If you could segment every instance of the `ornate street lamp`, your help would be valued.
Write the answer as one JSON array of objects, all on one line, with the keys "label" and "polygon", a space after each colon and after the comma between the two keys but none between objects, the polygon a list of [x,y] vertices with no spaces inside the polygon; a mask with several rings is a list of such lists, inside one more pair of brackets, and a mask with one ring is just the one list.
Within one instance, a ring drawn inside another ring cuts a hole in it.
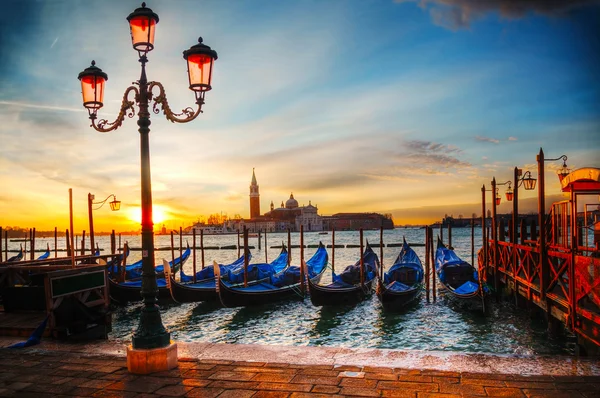
[{"label": "ornate street lamp", "polygon": [[158,291],[154,266],[154,253],[151,182],[149,149],[150,103],[153,103],[152,110],[157,115],[161,109],[167,119],[172,122],[183,123],[193,120],[201,113],[205,92],[211,90],[212,68],[218,54],[199,39],[199,43],[184,51],[183,55],[188,64],[188,77],[191,89],[196,95],[196,110],[190,107],[183,109],[181,113],[174,113],[169,106],[163,85],[158,82],[147,80],[145,66],[148,61],[147,54],[154,49],[154,39],[156,26],[159,20],[158,16],[142,2],[142,7],[135,10],[127,17],[130,27],[133,48],[138,51],[141,73],[139,80],[125,90],[119,114],[114,122],[109,122],[105,119],[96,121],[98,109],[103,105],[104,84],[108,76],[95,66],[95,62],[78,75],[82,85],[83,104],[88,110],[92,128],[100,132],[108,132],[119,128],[127,115],[131,119],[135,114],[134,104],[138,106],[138,123],[140,136],[141,162],[142,252],[142,268],[143,272],[141,294],[143,298],[144,306],[141,312],[139,325],[132,338],[132,349],[162,349],[170,345],[170,334],[163,325],[157,303]]},{"label": "ornate street lamp", "polygon": [[[561,168],[558,172],[558,177],[560,182],[571,172],[566,163],[567,157],[566,155],[562,155],[562,156],[556,159],[551,159],[553,160],[557,160],[561,159],[563,160],[563,164]],[[550,159],[545,159],[548,160],[552,160]]]},{"label": "ornate street lamp", "polygon": [[[99,210],[112,196],[113,200],[108,202],[112,212],[120,210],[121,202],[117,200],[116,196],[113,193],[106,197],[103,201],[93,202],[95,198],[94,194],[88,193],[88,212],[89,222],[90,238],[91,250],[93,254],[95,243],[95,239],[94,230],[93,217],[92,210]],[[93,208],[94,205],[98,205],[99,207]]]},{"label": "ornate street lamp", "polygon": [[539,153],[536,158],[538,165],[538,176],[539,180],[538,197],[538,213],[539,235],[539,240],[540,254],[539,258],[540,264],[540,299],[543,303],[546,298],[546,289],[550,279],[550,269],[548,261],[548,255],[546,246],[545,209],[545,180],[544,161],[552,161],[563,160],[563,167],[559,173],[559,180],[561,180],[569,173],[566,164],[567,156],[562,154],[559,158],[545,159],[543,150],[541,147]]}]

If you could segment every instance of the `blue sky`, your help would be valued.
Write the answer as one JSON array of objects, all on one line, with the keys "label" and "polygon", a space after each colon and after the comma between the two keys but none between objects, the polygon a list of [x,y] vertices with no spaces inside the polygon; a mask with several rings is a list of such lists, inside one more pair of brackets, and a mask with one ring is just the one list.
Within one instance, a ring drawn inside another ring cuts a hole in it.
[{"label": "blue sky", "polygon": [[[203,115],[187,125],[171,124],[161,115],[153,115],[150,136],[154,203],[161,215],[154,220],[175,228],[216,212],[249,216],[248,189],[253,166],[260,186],[262,211],[266,211],[271,200],[277,205],[292,192],[301,204],[317,204],[322,215],[343,211],[392,212],[397,223],[435,221],[445,214],[480,214],[480,187],[494,176],[500,181],[510,179],[515,165],[535,172],[535,157],[542,146],[548,158],[568,154],[570,167],[600,166],[599,6],[598,1],[549,2],[529,0],[519,2],[498,0],[352,1],[154,1],[147,3],[159,15],[154,52],[149,53],[148,78],[164,83],[171,108],[178,109],[193,105],[193,95],[187,88],[186,66],[181,54],[200,37],[218,53],[212,91],[207,94]],[[87,191],[102,197],[114,192],[130,211],[101,216],[99,227],[130,223],[139,204],[139,136],[134,120],[126,120],[121,129],[104,135],[93,130],[82,106],[77,74],[94,60],[109,75],[101,117],[115,119],[124,89],[140,76],[136,52],[132,49],[126,16],[141,4],[133,1],[4,0],[0,21],[0,184],[8,189],[0,193],[0,225],[66,225],[67,189],[74,188],[78,218],[85,220]],[[547,164],[547,194],[560,198],[557,178],[550,177],[561,162]],[[534,192],[523,195],[525,206],[536,203]],[[499,211],[511,211],[504,202]]]}]

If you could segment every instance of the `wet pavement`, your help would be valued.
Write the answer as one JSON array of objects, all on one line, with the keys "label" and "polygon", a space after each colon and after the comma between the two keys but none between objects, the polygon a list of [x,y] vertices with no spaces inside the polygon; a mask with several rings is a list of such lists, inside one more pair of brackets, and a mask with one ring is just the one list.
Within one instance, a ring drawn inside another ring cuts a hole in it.
[{"label": "wet pavement", "polygon": [[[525,357],[454,353],[344,348],[191,343],[178,343],[179,367],[173,370],[144,376],[132,375],[126,370],[126,346],[104,341],[82,344],[70,344],[47,340],[39,345],[21,349],[0,349],[0,396],[39,397],[74,396],[91,397],[156,397],[160,396],[243,397],[358,396],[439,397],[493,396],[518,397],[600,397],[600,360],[566,357]],[[21,340],[12,338],[0,338],[1,348]]]}]

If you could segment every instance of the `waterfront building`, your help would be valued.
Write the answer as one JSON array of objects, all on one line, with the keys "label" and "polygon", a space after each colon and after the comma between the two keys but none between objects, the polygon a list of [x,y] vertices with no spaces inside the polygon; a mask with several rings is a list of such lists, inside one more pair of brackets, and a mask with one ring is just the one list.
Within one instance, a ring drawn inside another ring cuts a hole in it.
[{"label": "waterfront building", "polygon": [[385,229],[394,229],[394,225],[391,216],[377,213],[337,213],[330,216],[322,216],[323,227],[327,230],[333,229],[340,230],[356,230],[361,228],[366,230],[373,229],[379,229],[382,227]]}]

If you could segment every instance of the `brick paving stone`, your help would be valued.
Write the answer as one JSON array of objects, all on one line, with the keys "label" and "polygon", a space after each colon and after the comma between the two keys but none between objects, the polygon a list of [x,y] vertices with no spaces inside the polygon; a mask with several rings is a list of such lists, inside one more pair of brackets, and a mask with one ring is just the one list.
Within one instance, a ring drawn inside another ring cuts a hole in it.
[{"label": "brick paving stone", "polygon": [[394,369],[392,368],[375,367],[371,366],[364,366],[362,370],[363,372],[380,373],[394,373]]},{"label": "brick paving stone", "polygon": [[94,397],[105,398],[131,398],[138,395],[138,394],[134,392],[120,391],[108,390],[104,389],[98,391],[91,395]]},{"label": "brick paving stone", "polygon": [[285,363],[269,362],[265,364],[264,367],[273,368],[287,368],[291,365],[287,363]]},{"label": "brick paving stone", "polygon": [[191,368],[191,369],[204,370],[209,370],[213,369],[216,365],[212,364],[200,363],[195,363]]},{"label": "brick paving stone", "polygon": [[349,387],[372,388],[376,388],[379,381],[378,380],[370,379],[365,379],[357,378],[359,379],[349,378],[344,378],[340,381],[339,386],[345,387]]},{"label": "brick paving stone", "polygon": [[203,358],[202,363],[218,365],[230,365],[234,363],[233,361],[223,360],[218,360],[204,359]]},{"label": "brick paving stone", "polygon": [[505,382],[501,380],[489,379],[482,379],[478,378],[474,379],[468,379],[462,378],[461,380],[461,384],[467,385],[468,384],[473,385],[477,385],[493,387],[505,387]]},{"label": "brick paving stone", "polygon": [[427,383],[407,382],[403,382],[397,381],[399,382],[389,381],[379,381],[378,386],[379,389],[401,389],[417,391],[423,391],[438,392],[438,385],[434,383]]},{"label": "brick paving stone", "polygon": [[254,361],[233,361],[231,365],[238,366],[246,366],[261,367],[266,366],[264,365],[268,362]]},{"label": "brick paving stone", "polygon": [[95,388],[76,387],[68,392],[70,394],[68,395],[73,395],[79,397],[87,397],[91,396],[96,392],[100,390]]},{"label": "brick paving stone", "polygon": [[298,392],[308,392],[313,388],[313,384],[299,384],[279,383],[263,382],[258,385],[256,389],[261,390],[281,391]]},{"label": "brick paving stone", "polygon": [[421,374],[430,376],[451,377],[457,377],[457,378],[461,377],[461,373],[460,372],[448,371],[428,370],[422,370]]},{"label": "brick paving stone", "polygon": [[153,392],[155,394],[163,396],[183,396],[189,391],[195,388],[191,386],[177,385],[170,385],[161,388]]},{"label": "brick paving stone", "polygon": [[501,380],[510,380],[514,378],[513,375],[502,374],[482,373],[464,372],[460,374],[463,379],[480,379]]},{"label": "brick paving stone", "polygon": [[11,390],[17,391],[27,387],[33,384],[34,383],[24,382],[14,382],[6,385],[5,387]]},{"label": "brick paving stone", "polygon": [[523,389],[524,394],[529,398],[581,398],[586,397],[577,391],[559,390],[533,390]]},{"label": "brick paving stone", "polygon": [[413,369],[398,368],[394,368],[393,371],[393,372],[397,374],[412,375],[419,375],[423,374],[421,370]]},{"label": "brick paving stone", "polygon": [[417,398],[461,398],[461,394],[452,394],[438,393],[422,392],[418,392],[417,394]]},{"label": "brick paving stone", "polygon": [[287,398],[290,394],[289,392],[269,391],[259,391],[254,395],[253,394],[252,398]]},{"label": "brick paving stone", "polygon": [[182,375],[182,377],[189,378],[207,378],[213,374],[216,373],[212,370],[204,370],[190,369],[185,371]]},{"label": "brick paving stone", "polygon": [[337,394],[339,393],[340,389],[339,387],[327,385],[315,385],[311,390],[310,392],[313,393]]},{"label": "brick paving stone", "polygon": [[220,388],[212,388],[203,387],[199,388],[195,388],[187,392],[186,396],[189,397],[194,397],[211,398],[216,397],[224,391],[224,389]]},{"label": "brick paving stone", "polygon": [[252,381],[278,382],[290,382],[294,376],[293,374],[287,373],[259,373],[254,378],[253,376]]},{"label": "brick paving stone", "polygon": [[326,376],[333,377],[337,377],[339,373],[339,371],[338,370],[334,370],[316,369],[306,368],[308,369],[304,369],[300,370],[299,374],[307,375]]},{"label": "brick paving stone", "polygon": [[432,376],[433,378],[433,382],[436,383],[440,383],[453,384],[460,383],[460,378],[458,377],[450,377],[436,376]]},{"label": "brick paving stone", "polygon": [[521,388],[521,389],[525,388],[532,389],[542,389],[551,390],[556,389],[554,383],[547,382],[527,381],[505,381],[507,387]]},{"label": "brick paving stone", "polygon": [[252,396],[257,392],[253,390],[247,390],[235,389],[233,390],[227,390],[220,394],[218,398],[248,398]]},{"label": "brick paving stone", "polygon": [[470,384],[471,385],[455,384],[443,384],[439,383],[439,392],[443,393],[458,394],[478,396],[485,396],[486,394],[484,387],[480,385],[476,385]]},{"label": "brick paving stone", "polygon": [[331,398],[331,395],[325,394],[301,393],[303,392],[295,392],[290,395],[290,398]]},{"label": "brick paving stone", "polygon": [[141,383],[156,384],[170,385],[179,384],[182,378],[172,377],[155,377],[154,374],[148,375],[140,376],[132,380],[133,381]]},{"label": "brick paving stone", "polygon": [[166,383],[154,383],[140,382],[141,381],[137,380],[132,381],[118,381],[104,388],[112,390],[129,391],[141,393],[151,393],[168,384]]},{"label": "brick paving stone", "polygon": [[525,397],[524,393],[520,389],[516,388],[512,388],[504,387],[506,388],[492,387],[485,387],[485,390],[488,396],[501,397],[520,398]]},{"label": "brick paving stone", "polygon": [[290,382],[293,383],[316,384],[325,385],[336,385],[340,382],[339,378],[335,377],[318,376],[308,375],[302,375],[300,374],[295,376]]},{"label": "brick paving stone", "polygon": [[367,379],[381,380],[394,381],[398,380],[398,375],[393,373],[376,373],[366,372],[363,376]]},{"label": "brick paving stone", "polygon": [[185,386],[199,387],[203,387],[206,386],[212,382],[211,380],[195,379],[191,378],[193,379],[183,379],[181,383]]},{"label": "brick paving stone", "polygon": [[260,382],[244,381],[237,381],[221,380],[212,381],[208,386],[213,388],[234,389],[256,389]]},{"label": "brick paving stone", "polygon": [[251,372],[246,372],[224,371],[219,371],[214,373],[207,378],[214,380],[221,380],[242,381],[248,381],[255,377],[257,373]]},{"label": "brick paving stone", "polygon": [[106,380],[89,380],[79,385],[79,387],[85,387],[92,388],[101,389],[109,385],[114,383],[114,381]]},{"label": "brick paving stone", "polygon": [[362,367],[357,366],[341,365],[335,365],[333,370],[337,370],[341,372],[344,371],[356,372],[360,372],[362,371]]},{"label": "brick paving stone", "polygon": [[380,396],[379,392],[372,389],[367,388],[349,387],[342,387],[340,393],[340,394],[344,395],[357,396],[376,397]]},{"label": "brick paving stone", "polygon": [[233,371],[245,372],[262,373],[282,373],[293,374],[297,373],[297,370],[293,369],[280,368],[258,367],[245,367],[239,366],[234,368],[233,367]]},{"label": "brick paving stone", "polygon": [[386,397],[410,398],[414,398],[417,396],[417,392],[413,391],[401,390],[380,390],[381,394],[381,396]]},{"label": "brick paving stone", "polygon": [[33,383],[23,389],[24,391],[37,393],[48,394],[54,394],[52,395],[61,394],[65,394],[77,387],[66,385],[61,385],[41,384]]},{"label": "brick paving stone", "polygon": [[404,375],[400,374],[397,376],[399,381],[418,382],[425,383],[429,383],[433,382],[433,376],[427,375]]}]

